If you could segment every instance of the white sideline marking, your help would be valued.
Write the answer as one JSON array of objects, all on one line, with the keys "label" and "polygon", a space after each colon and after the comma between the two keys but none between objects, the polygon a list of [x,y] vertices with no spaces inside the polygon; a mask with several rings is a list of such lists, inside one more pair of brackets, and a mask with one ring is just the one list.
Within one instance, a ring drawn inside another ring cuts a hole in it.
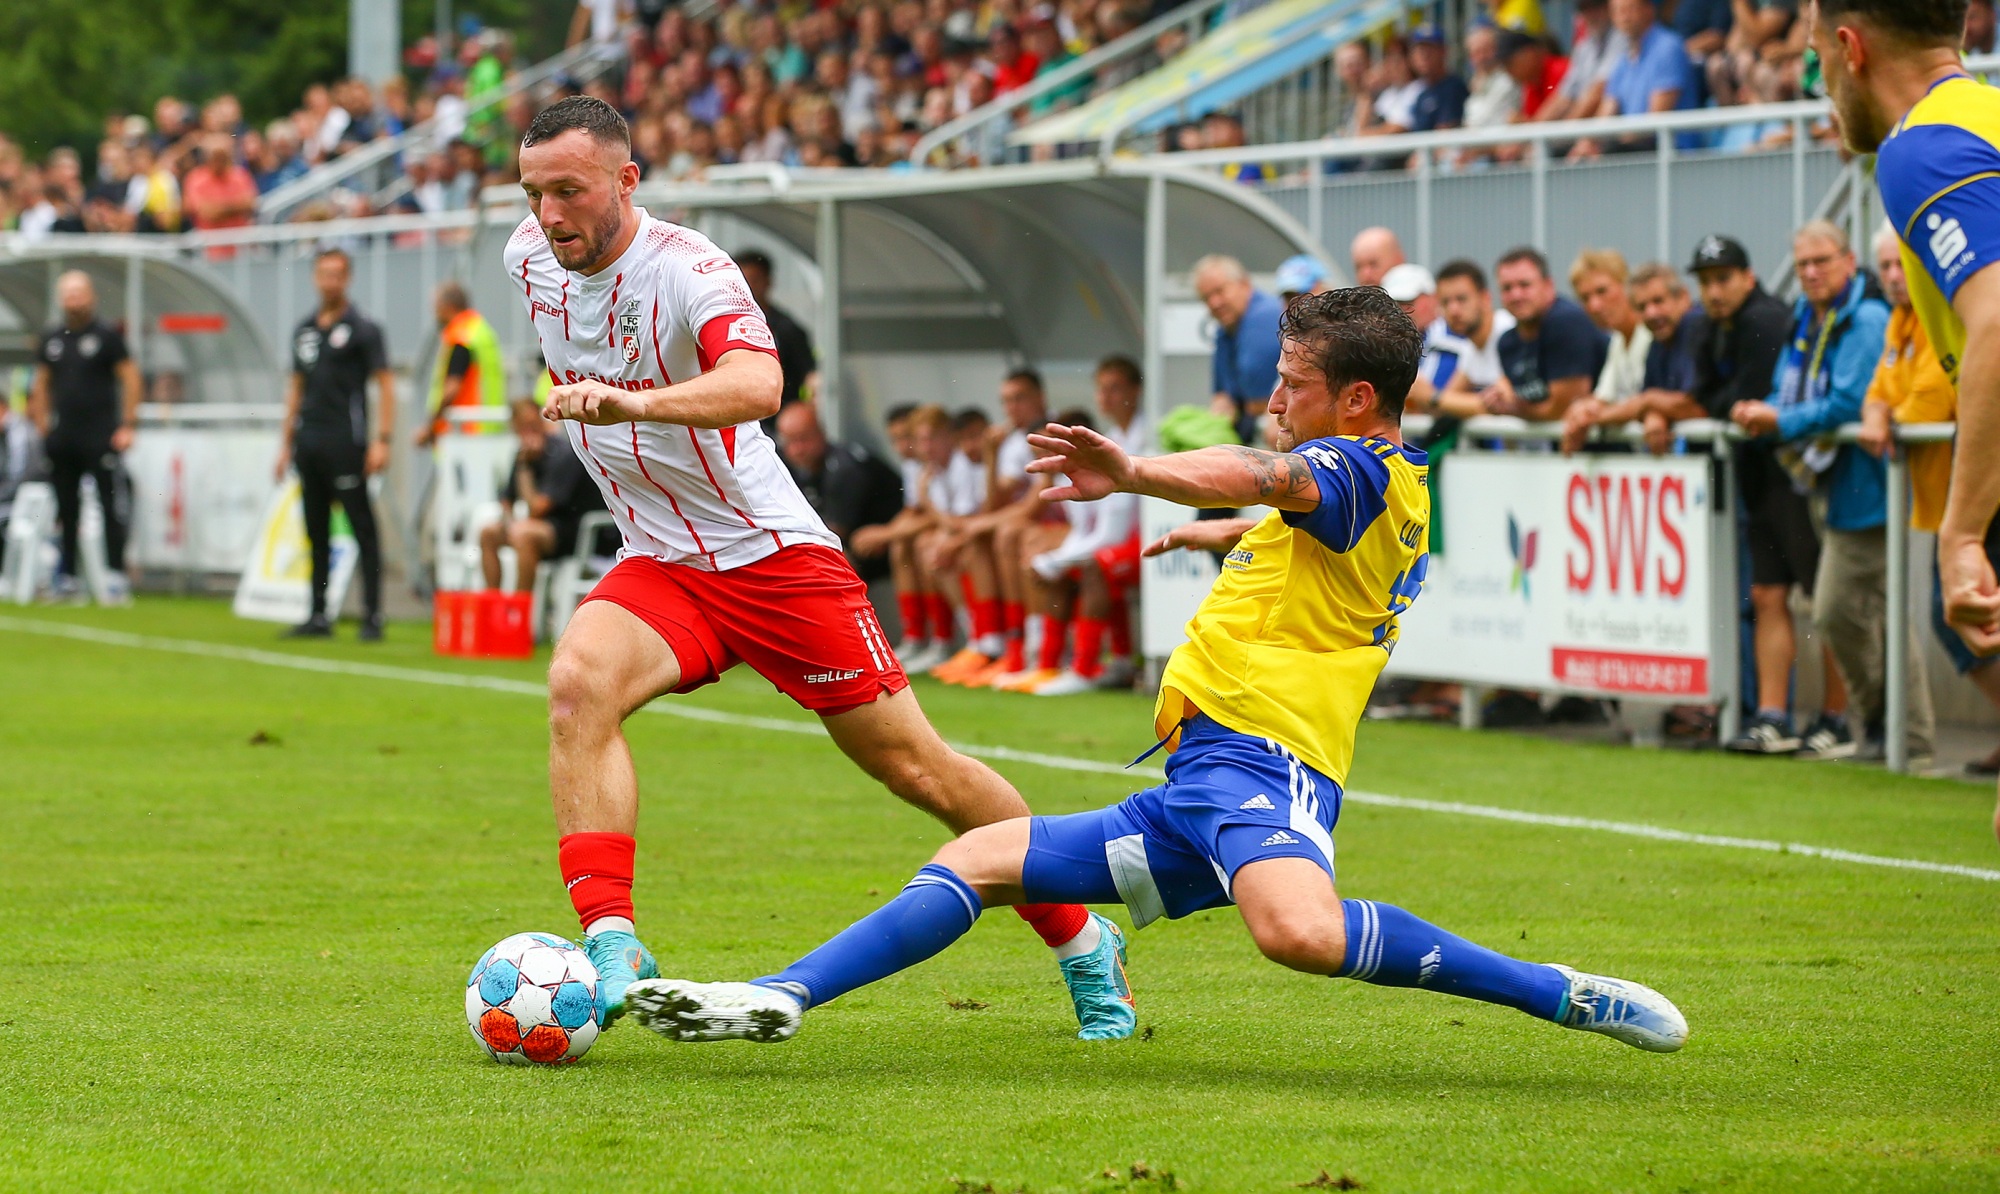
[{"label": "white sideline marking", "polygon": [[[1804,856],[1839,862],[1950,875],[2000,882],[2000,870],[1876,855],[1797,843],[1696,833],[1640,823],[1620,822],[1454,802],[1410,798],[1356,790],[1345,792],[1344,799],[1352,803],[1553,827],[1596,831],[1668,842]],[[507,678],[328,659],[209,642],[141,635],[57,622],[0,616],[0,630],[329,674],[347,675],[546,698],[545,685]],[[1160,770],[996,746],[953,743],[954,748],[974,757],[1024,763],[1067,771],[1157,780],[1165,774]],[[641,711],[696,721],[783,733],[824,736],[823,726],[817,721],[775,718],[726,712],[677,701],[655,701]]]}]

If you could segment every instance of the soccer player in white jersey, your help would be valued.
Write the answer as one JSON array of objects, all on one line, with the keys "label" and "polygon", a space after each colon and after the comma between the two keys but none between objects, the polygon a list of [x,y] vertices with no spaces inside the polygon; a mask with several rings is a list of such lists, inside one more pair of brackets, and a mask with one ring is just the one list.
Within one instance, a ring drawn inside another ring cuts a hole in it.
[{"label": "soccer player in white jersey", "polygon": [[[522,141],[519,170],[532,214],[510,237],[504,261],[530,312],[553,381],[543,417],[560,421],[601,490],[624,538],[619,562],[577,609],[550,667],[551,779],[562,875],[586,934],[585,947],[600,972],[604,1022],[623,1014],[627,985],[658,970],[635,933],[631,898],[639,788],[622,721],[655,697],[696,689],[743,661],[823,721],[834,744],[893,792],[958,831],[1028,814],[1019,793],[989,768],[950,749],[926,720],[838,542],[810,509],[758,424],[778,411],[782,379],[773,339],[735,263],[702,235],[652,217],[630,201],[639,179],[624,118],[601,100],[575,96],[537,115]],[[1035,906],[1022,914],[1057,952],[1086,1038],[1129,1036],[1135,1022],[1115,925],[1075,904]]]}]

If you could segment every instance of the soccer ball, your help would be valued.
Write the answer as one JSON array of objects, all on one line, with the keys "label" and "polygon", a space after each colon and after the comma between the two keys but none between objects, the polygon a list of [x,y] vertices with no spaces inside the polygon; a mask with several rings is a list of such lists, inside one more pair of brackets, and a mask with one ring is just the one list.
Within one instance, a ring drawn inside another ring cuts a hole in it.
[{"label": "soccer ball", "polygon": [[547,933],[521,933],[506,938],[487,951],[472,969],[464,995],[469,1031],[488,1055],[502,1064],[562,1065],[576,1061],[592,1046],[601,1029],[597,1004],[598,974],[584,950],[566,939]]}]

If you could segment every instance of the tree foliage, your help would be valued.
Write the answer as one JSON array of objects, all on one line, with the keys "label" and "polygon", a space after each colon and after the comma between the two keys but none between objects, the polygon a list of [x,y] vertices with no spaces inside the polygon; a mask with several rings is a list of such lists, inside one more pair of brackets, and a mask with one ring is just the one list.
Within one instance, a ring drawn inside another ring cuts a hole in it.
[{"label": "tree foliage", "polygon": [[[114,112],[150,113],[156,99],[168,94],[199,101],[228,90],[239,96],[249,120],[260,123],[292,111],[308,83],[336,79],[346,67],[348,11],[344,0],[0,0],[0,128],[37,157],[60,143],[85,148],[101,137],[105,115]],[[555,8],[567,15],[569,0],[458,0],[454,8],[510,28],[529,23],[522,62],[558,48],[544,44]],[[434,10],[429,0],[403,0],[404,44],[430,31]]]}]

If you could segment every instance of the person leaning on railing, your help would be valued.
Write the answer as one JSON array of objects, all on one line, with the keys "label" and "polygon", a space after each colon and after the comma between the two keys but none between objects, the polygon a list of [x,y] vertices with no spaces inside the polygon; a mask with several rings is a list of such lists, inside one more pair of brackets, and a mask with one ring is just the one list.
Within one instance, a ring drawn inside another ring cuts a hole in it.
[{"label": "person leaning on railing", "polygon": [[[1885,336],[1884,352],[1867,394],[1858,443],[1877,458],[1899,451],[1906,459],[1911,492],[1910,524],[1913,529],[1935,534],[1942,522],[1952,466],[1952,444],[1945,442],[1898,445],[1893,441],[1895,424],[1950,423],[1956,419],[1957,393],[1912,306],[1896,231],[1885,224],[1874,241],[1874,256],[1884,290],[1894,307]],[[1937,639],[1959,674],[1968,677],[1990,702],[2000,708],[2000,657],[1979,658],[1945,619],[1942,589],[1933,555],[1932,623]],[[1966,766],[1969,774],[1989,778],[2000,773],[2000,748]],[[1921,676],[1921,656],[1913,650],[1910,655],[1913,671]]]}]

